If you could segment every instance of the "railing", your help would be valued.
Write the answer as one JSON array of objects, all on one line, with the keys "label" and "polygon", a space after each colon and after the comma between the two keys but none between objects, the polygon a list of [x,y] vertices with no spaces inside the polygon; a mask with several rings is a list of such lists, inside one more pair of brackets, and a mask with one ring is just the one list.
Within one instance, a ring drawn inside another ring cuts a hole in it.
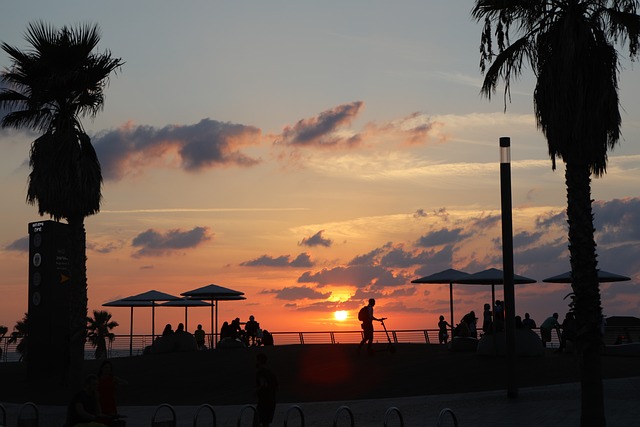
[{"label": "railing", "polygon": [[[316,331],[306,332],[294,331],[286,332],[271,332],[274,338],[274,345],[327,344],[358,344],[362,338],[362,331]],[[135,356],[143,354],[144,349],[152,343],[152,336],[138,334],[133,336],[127,335],[116,335],[115,340],[108,345],[108,357],[125,357],[131,355]],[[438,329],[417,329],[415,330],[388,330],[389,339],[394,343],[438,344]],[[16,343],[8,344],[9,337],[5,336],[0,339],[0,348],[2,352],[0,362],[11,362],[20,360],[20,354],[16,352]],[[621,331],[619,327],[606,328],[605,339],[605,344],[613,344]],[[386,343],[388,340],[384,330],[375,330],[374,335],[374,343]],[[640,327],[629,327],[628,330],[634,342],[638,342],[640,338]],[[85,359],[94,359],[94,349],[88,342],[85,346]],[[558,334],[552,334],[552,340],[548,347],[557,348],[561,339]],[[534,330],[539,334],[539,329]],[[211,337],[209,333],[207,340]]]}]

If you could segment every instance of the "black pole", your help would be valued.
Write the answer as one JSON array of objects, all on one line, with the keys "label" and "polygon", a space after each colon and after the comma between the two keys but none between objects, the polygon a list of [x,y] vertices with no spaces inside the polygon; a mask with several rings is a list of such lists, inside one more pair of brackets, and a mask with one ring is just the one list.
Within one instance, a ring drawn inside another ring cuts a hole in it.
[{"label": "black pole", "polygon": [[507,371],[507,394],[509,398],[516,398],[518,393],[515,376],[515,306],[513,252],[512,204],[511,193],[510,148],[510,137],[500,137],[500,170],[501,192],[502,232],[504,300]]}]

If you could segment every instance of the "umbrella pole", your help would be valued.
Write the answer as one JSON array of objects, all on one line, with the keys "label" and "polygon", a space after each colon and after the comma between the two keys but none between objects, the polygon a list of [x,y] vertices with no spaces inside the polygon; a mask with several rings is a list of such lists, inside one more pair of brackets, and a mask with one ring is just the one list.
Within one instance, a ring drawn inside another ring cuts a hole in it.
[{"label": "umbrella pole", "polygon": [[453,300],[453,282],[450,282],[450,309],[450,317],[451,321],[450,325],[451,329],[451,336],[453,339],[454,319]]},{"label": "umbrella pole", "polygon": [[187,324],[188,317],[187,310],[188,308],[189,307],[185,306],[185,320],[184,329],[186,333],[188,330],[188,322]]},{"label": "umbrella pole", "polygon": [[133,306],[131,306],[130,309],[130,357],[132,356],[133,340]]},{"label": "umbrella pole", "polygon": [[152,306],[152,332],[151,343],[152,345],[155,339],[155,302],[153,301],[151,302]]},{"label": "umbrella pole", "polygon": [[210,332],[211,332],[210,344],[209,348],[212,349],[215,347],[213,346],[214,340],[214,307],[213,302],[212,300],[211,311],[211,328]]},{"label": "umbrella pole", "polygon": [[215,342],[217,348],[218,334],[218,307],[219,303],[217,299],[216,301],[215,312]]}]

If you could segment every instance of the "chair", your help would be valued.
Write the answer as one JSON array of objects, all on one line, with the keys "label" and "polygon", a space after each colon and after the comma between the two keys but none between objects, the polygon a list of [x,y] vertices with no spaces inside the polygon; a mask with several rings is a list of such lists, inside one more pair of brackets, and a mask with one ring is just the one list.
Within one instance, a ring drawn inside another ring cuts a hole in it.
[{"label": "chair", "polygon": [[6,427],[7,425],[6,418],[7,416],[5,407],[1,404],[0,405],[0,410],[1,414],[0,423],[0,427]]},{"label": "chair", "polygon": [[[151,423],[151,427],[176,427],[176,413],[174,408],[170,405],[165,403],[158,406],[155,411],[152,417]],[[159,420],[156,419],[159,412],[164,408],[168,409],[170,413],[170,418],[166,418]]]},{"label": "chair", "polygon": [[443,417],[447,414],[450,414],[454,424],[454,427],[458,427],[458,423],[457,418],[454,412],[449,408],[443,408],[439,414],[437,422],[437,426],[440,427],[442,426]]},{"label": "chair", "polygon": [[26,402],[21,406],[18,414],[17,423],[17,427],[38,427],[39,423],[39,411],[37,407],[34,403],[30,402]]},{"label": "chair", "polygon": [[304,427],[305,423],[304,419],[304,415],[303,411],[301,407],[297,405],[291,405],[287,410],[285,415],[284,426],[285,427],[287,427],[290,414],[295,411],[299,414],[300,418],[301,426]]},{"label": "chair", "polygon": [[208,409],[211,414],[212,418],[212,426],[215,427],[217,422],[216,415],[214,409],[211,405],[207,404],[203,404],[198,407],[194,416],[193,423],[193,427],[197,427],[198,425],[198,419],[200,412],[204,409]]},{"label": "chair", "polygon": [[337,427],[340,413],[342,412],[346,412],[348,414],[350,422],[350,427],[354,427],[355,423],[353,412],[350,407],[346,406],[341,406],[336,410],[333,423],[333,427]]}]

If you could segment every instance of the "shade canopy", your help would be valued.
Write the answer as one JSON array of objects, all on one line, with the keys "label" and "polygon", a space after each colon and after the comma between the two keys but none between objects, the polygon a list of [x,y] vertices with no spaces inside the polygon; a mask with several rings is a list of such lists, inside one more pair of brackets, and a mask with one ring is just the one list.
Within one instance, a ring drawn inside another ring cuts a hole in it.
[{"label": "shade canopy", "polygon": [[146,292],[128,297],[122,299],[122,301],[127,302],[135,302],[139,301],[146,302],[150,302],[152,309],[152,339],[155,339],[155,308],[157,301],[168,301],[173,300],[180,299],[180,297],[154,290],[151,290]]},{"label": "shade canopy", "polygon": [[[495,285],[500,285],[504,284],[504,274],[502,270],[490,268],[489,269],[478,272],[458,280],[454,283],[473,285],[491,285],[492,297],[492,310],[494,310],[495,304]],[[534,279],[514,274],[513,279],[513,284],[526,284],[534,283],[538,282]]]},{"label": "shade canopy", "polygon": [[158,306],[167,307],[185,307],[185,313],[184,330],[188,332],[188,307],[208,307],[213,305],[201,300],[196,299],[180,298],[180,299],[168,301],[161,304]]},{"label": "shade canopy", "polygon": [[454,321],[453,296],[453,283],[470,275],[468,273],[450,268],[434,274],[413,280],[411,283],[426,284],[449,284],[450,302],[450,324],[453,329]]},{"label": "shade canopy", "polygon": [[[191,299],[206,300],[215,302],[211,307],[211,338],[212,336],[211,348],[215,347],[217,342],[218,328],[218,301],[225,301],[242,300],[246,299],[243,292],[238,291],[220,286],[215,284],[210,284],[199,288],[181,293],[181,295]],[[215,308],[215,316],[214,313],[214,306]]]},{"label": "shade canopy", "polygon": [[150,307],[153,303],[150,301],[126,301],[123,299],[113,301],[102,304],[102,306],[111,307],[130,307],[130,356],[134,355],[133,354],[133,324],[134,316],[133,307]]},{"label": "shade canopy", "polygon": [[[598,280],[600,283],[609,282],[613,282],[628,281],[632,278],[625,276],[609,272],[602,270],[597,270],[598,276]],[[547,283],[572,283],[572,272],[568,270],[567,272],[554,276],[541,280]]]}]

